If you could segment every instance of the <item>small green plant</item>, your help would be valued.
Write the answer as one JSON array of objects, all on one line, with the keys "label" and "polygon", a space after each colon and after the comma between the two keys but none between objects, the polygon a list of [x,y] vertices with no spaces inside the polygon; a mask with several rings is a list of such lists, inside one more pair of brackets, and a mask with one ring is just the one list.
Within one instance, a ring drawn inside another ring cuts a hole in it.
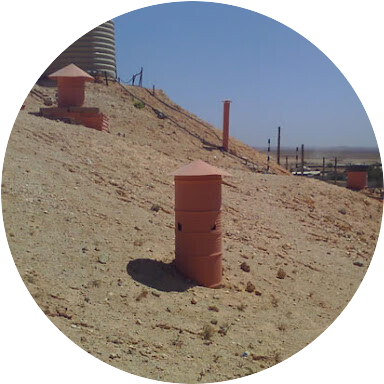
[{"label": "small green plant", "polygon": [[145,104],[142,102],[138,100],[137,100],[135,101],[134,102],[134,107],[138,109],[141,109],[145,107]]}]

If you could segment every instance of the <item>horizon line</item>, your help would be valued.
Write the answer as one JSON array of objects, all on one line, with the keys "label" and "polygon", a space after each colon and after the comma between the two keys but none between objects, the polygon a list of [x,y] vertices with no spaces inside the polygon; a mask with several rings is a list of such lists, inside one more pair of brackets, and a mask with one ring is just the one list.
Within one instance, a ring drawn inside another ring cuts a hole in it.
[{"label": "horizon line", "polygon": [[[306,151],[307,150],[360,150],[380,152],[379,148],[374,146],[367,147],[363,146],[335,146],[329,145],[331,146],[305,146]],[[301,146],[285,146],[281,146],[281,150],[296,150],[297,147],[301,150]],[[267,149],[267,145],[265,146],[250,146],[253,148],[258,150],[263,149]],[[273,147],[277,147],[275,144]]]}]

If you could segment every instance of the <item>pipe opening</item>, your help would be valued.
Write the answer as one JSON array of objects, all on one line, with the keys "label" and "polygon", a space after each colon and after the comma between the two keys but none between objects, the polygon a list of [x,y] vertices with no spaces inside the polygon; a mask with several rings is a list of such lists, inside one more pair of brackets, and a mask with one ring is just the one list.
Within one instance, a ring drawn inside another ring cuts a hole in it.
[{"label": "pipe opening", "polygon": [[216,224],[214,224],[214,225],[211,229],[212,231],[216,230]]},{"label": "pipe opening", "polygon": [[181,223],[177,223],[177,225],[178,231],[182,231],[182,224]]}]

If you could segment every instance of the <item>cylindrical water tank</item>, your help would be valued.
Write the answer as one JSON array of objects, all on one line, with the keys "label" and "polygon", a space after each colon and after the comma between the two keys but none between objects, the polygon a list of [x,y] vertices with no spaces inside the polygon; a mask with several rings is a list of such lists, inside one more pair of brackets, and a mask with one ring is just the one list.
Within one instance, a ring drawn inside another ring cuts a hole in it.
[{"label": "cylindrical water tank", "polygon": [[45,71],[43,75],[44,77],[72,63],[88,73],[95,75],[99,74],[103,76],[106,72],[109,77],[116,78],[115,36],[113,20],[110,20],[87,33],[75,42],[59,55],[49,67]]}]

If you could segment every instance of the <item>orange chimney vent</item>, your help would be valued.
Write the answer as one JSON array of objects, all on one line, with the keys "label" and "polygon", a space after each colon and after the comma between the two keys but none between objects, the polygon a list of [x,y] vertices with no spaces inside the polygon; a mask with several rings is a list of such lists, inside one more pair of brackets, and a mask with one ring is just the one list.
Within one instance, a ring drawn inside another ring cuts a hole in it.
[{"label": "orange chimney vent", "polygon": [[94,81],[94,78],[87,73],[82,70],[74,64],[71,64],[55,72],[48,76],[51,79],[57,81],[58,93],[58,107],[80,107],[84,104],[85,96],[85,82],[90,81]]},{"label": "orange chimney vent", "polygon": [[177,269],[184,275],[204,286],[212,288],[216,287],[220,284],[222,277],[222,231],[221,208],[221,192],[222,176],[231,176],[230,174],[216,167],[210,165],[200,160],[197,160],[171,173],[175,178],[175,261]]},{"label": "orange chimney vent", "polygon": [[229,149],[229,119],[230,105],[231,101],[229,100],[224,100],[223,103],[223,140],[222,138],[223,144],[223,148],[226,153]]},{"label": "orange chimney vent", "polygon": [[51,119],[65,119],[78,124],[101,131],[109,131],[109,120],[107,116],[100,112],[99,108],[83,107],[85,96],[85,82],[90,81],[94,81],[94,78],[73,64],[71,64],[47,76],[50,78],[57,81],[58,107],[48,108],[40,108],[40,114],[45,117]]}]

